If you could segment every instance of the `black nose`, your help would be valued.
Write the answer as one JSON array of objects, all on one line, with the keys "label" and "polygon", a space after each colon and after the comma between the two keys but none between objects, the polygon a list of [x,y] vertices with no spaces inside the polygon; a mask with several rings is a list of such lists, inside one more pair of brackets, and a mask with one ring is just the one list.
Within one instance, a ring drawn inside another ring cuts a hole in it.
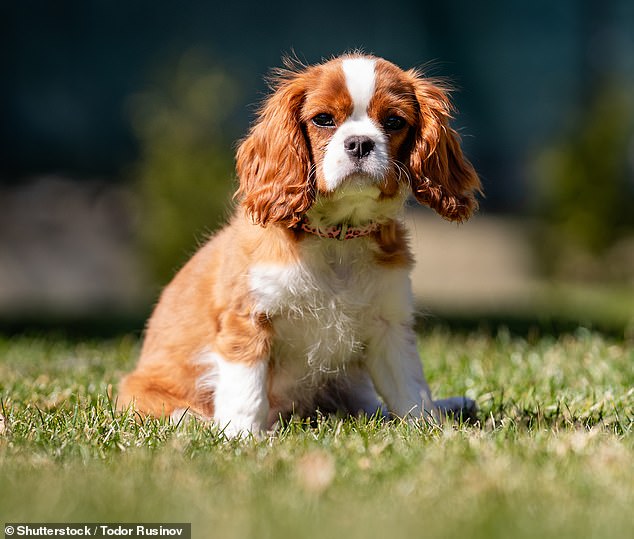
[{"label": "black nose", "polygon": [[346,152],[351,157],[358,159],[364,158],[372,152],[375,146],[375,142],[370,138],[366,136],[350,136],[344,140],[344,148]]}]

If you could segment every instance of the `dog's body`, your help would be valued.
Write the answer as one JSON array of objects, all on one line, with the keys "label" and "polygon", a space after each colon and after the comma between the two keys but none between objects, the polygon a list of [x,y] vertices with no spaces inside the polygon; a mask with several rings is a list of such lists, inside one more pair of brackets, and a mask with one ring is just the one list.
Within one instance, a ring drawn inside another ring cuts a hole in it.
[{"label": "dog's body", "polygon": [[444,91],[414,71],[405,72],[384,60],[353,54],[321,65],[285,73],[260,113],[260,118],[238,150],[239,206],[229,224],[212,238],[187,264],[164,291],[150,320],[138,368],[121,382],[120,406],[135,400],[138,411],[155,415],[180,415],[185,409],[216,422],[230,436],[268,429],[280,416],[313,414],[315,410],[419,416],[460,409],[464,399],[433,402],[424,376],[413,329],[413,308],[409,275],[412,259],[400,219],[409,192],[450,220],[464,220],[473,212],[479,181],[470,164],[462,157],[457,136],[448,125],[450,106]]}]

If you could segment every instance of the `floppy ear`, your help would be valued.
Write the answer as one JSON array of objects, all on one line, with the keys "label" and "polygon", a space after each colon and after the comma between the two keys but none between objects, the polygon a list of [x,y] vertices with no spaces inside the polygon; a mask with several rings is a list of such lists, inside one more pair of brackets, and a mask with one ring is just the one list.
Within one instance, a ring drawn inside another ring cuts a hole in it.
[{"label": "floppy ear", "polygon": [[478,205],[475,194],[481,193],[481,183],[472,165],[462,154],[459,135],[449,125],[453,110],[446,90],[440,85],[422,77],[417,71],[413,70],[407,73],[411,78],[419,108],[419,121],[415,131],[409,163],[411,187],[415,198],[421,203],[429,206],[446,219],[461,222],[469,218]]},{"label": "floppy ear", "polygon": [[268,99],[260,111],[259,116],[246,139],[242,141],[237,152],[237,170],[239,185],[236,196],[255,223],[265,226],[271,222],[291,227],[300,222],[305,212],[310,208],[314,197],[310,176],[310,152],[300,119],[300,113],[304,98],[306,84],[302,73],[286,72],[279,78],[274,92]]}]

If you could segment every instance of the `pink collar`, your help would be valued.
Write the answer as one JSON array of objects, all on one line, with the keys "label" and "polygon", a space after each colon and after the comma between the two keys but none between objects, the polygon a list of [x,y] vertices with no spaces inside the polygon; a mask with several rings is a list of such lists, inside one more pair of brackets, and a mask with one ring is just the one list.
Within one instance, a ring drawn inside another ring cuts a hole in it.
[{"label": "pink collar", "polygon": [[362,227],[353,227],[346,224],[343,224],[326,228],[320,228],[309,224],[305,220],[301,222],[301,229],[306,232],[323,238],[328,238],[341,240],[357,238],[367,236],[380,229],[381,225],[375,221]]}]

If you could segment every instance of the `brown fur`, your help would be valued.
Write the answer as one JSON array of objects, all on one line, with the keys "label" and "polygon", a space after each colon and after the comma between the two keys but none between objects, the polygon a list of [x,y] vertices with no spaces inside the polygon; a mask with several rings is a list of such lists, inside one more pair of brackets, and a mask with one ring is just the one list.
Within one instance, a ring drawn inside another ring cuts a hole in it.
[{"label": "brown fur", "polygon": [[461,222],[469,218],[477,207],[476,194],[481,192],[480,181],[471,163],[463,156],[460,144],[460,137],[449,125],[453,108],[449,100],[447,92],[441,85],[423,77],[416,70],[410,70],[407,74],[413,87],[420,111],[420,117],[414,133],[412,149],[409,160],[409,167],[413,194],[420,203],[429,206],[446,219]]},{"label": "brown fur", "polygon": [[284,225],[290,227],[296,225],[310,207],[314,199],[313,187],[307,180],[310,176],[310,155],[300,119],[300,114],[307,82],[307,74],[294,74],[285,79],[280,79],[277,89],[263,107],[257,123],[240,146],[237,153],[237,172],[240,179],[240,185],[236,194],[245,210],[255,223],[265,226],[270,223]]},{"label": "brown fur", "polygon": [[272,335],[269,321],[253,311],[247,280],[249,267],[255,263],[289,264],[296,260],[296,243],[288,239],[293,233],[282,228],[253,226],[241,210],[235,215],[230,224],[197,252],[164,290],[148,324],[139,362],[135,371],[122,380],[118,400],[119,407],[124,407],[134,400],[138,411],[155,416],[169,415],[176,409],[186,409],[209,418],[213,413],[213,396],[197,391],[197,381],[205,367],[195,362],[200,352],[212,347],[229,360],[248,363],[267,357]]}]

